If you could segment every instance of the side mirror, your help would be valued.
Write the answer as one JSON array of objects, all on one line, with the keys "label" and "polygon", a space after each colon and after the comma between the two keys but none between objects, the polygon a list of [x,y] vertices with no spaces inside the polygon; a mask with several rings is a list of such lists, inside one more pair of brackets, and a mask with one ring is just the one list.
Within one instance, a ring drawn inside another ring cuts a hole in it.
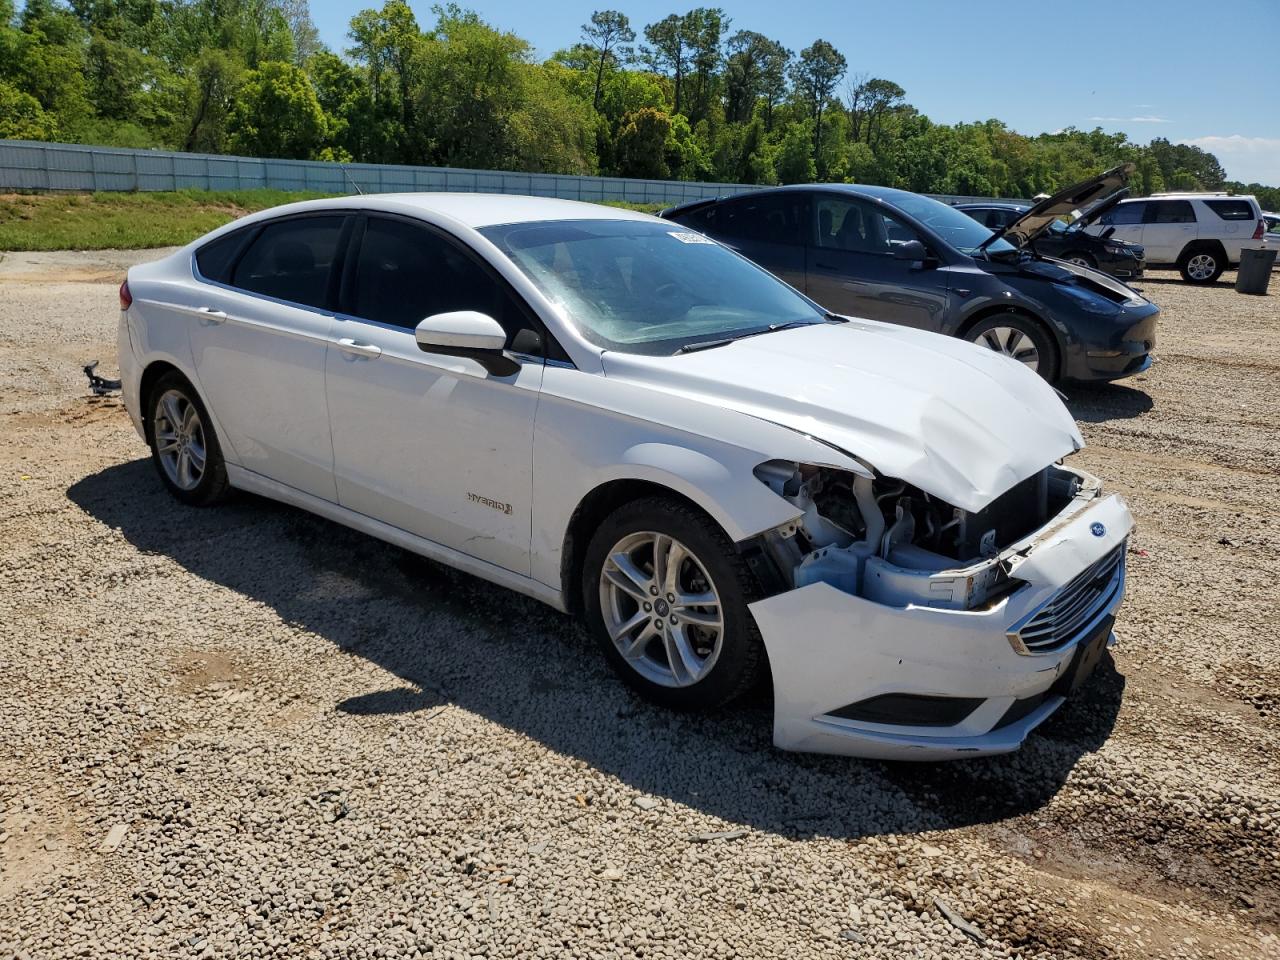
[{"label": "side mirror", "polygon": [[928,257],[928,250],[920,240],[913,239],[902,243],[894,244],[893,255],[895,259],[917,262],[925,261]]},{"label": "side mirror", "polygon": [[519,364],[505,355],[506,332],[496,320],[486,314],[475,311],[456,311],[432,315],[421,321],[415,329],[415,340],[423,352],[475,359],[490,373],[502,376],[510,375],[519,369]]}]

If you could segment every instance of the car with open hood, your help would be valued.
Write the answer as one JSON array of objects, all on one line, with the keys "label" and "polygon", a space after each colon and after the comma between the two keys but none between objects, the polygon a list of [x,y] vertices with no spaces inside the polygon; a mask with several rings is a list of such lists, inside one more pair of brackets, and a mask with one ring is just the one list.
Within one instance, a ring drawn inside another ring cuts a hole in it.
[{"label": "car with open hood", "polygon": [[992,231],[952,206],[921,195],[890,188],[849,184],[798,185],[752,191],[726,198],[697,201],[662,211],[661,216],[699,231],[745,255],[834,312],[904,325],[964,339],[1017,359],[1048,380],[1115,380],[1147,370],[1152,360],[1159,308],[1130,286],[1092,267],[1059,261],[1036,252],[1035,240],[1063,216],[1099,203],[1125,187],[1133,165],[1115,168],[1045,199],[999,230]]},{"label": "car with open hood", "polygon": [[[1097,236],[1086,229],[1127,194],[1122,190],[1072,219],[1056,219],[1047,223],[1042,231],[1030,242],[1037,254],[1082,266],[1094,268],[1122,280],[1129,281],[1140,279],[1145,271],[1145,251],[1141,245],[1117,239],[1107,229]],[[958,203],[954,206],[993,231],[1005,229],[1031,211],[1031,205],[1008,201],[992,201]]]},{"label": "car with open hood", "polygon": [[555,199],[465,194],[411,194],[310,201],[249,215],[153,263],[131,268],[120,292],[118,345],[124,403],[163,484],[182,505],[209,507],[239,489],[288,503],[580,616],[619,676],[644,696],[678,709],[713,709],[765,682],[772,685],[774,743],[788,749],[915,759],[968,757],[1013,750],[1086,681],[1112,641],[1132,520],[1124,500],[1066,461],[1084,442],[1056,392],[1024,365],[989,350],[901,326],[837,316],[703,234],[639,213]]}]

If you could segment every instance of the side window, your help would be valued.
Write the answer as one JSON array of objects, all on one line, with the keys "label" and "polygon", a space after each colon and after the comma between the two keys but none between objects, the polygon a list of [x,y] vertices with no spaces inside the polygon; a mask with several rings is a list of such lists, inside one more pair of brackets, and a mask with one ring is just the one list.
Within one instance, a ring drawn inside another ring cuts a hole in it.
[{"label": "side window", "polygon": [[1190,202],[1183,200],[1162,200],[1149,202],[1146,223],[1168,224],[1173,223],[1196,223],[1194,210]]},{"label": "side window", "polygon": [[1120,203],[1102,216],[1100,222],[1104,225],[1134,225],[1142,223],[1147,204],[1142,202],[1134,203]]},{"label": "side window", "polygon": [[523,310],[498,280],[457,244],[427,228],[399,220],[370,217],[367,223],[355,269],[351,312],[354,316],[412,330],[426,317],[439,313],[466,310],[482,312],[496,319],[508,333],[508,345],[517,331],[530,325]]},{"label": "side window", "polygon": [[230,268],[236,256],[243,247],[254,228],[245,228],[224,235],[206,244],[197,250],[195,257],[198,271],[204,279],[227,284],[230,280]]},{"label": "side window", "polygon": [[1247,200],[1224,199],[1210,199],[1203,202],[1223,220],[1254,220],[1254,215],[1251,204]]},{"label": "side window", "polygon": [[691,212],[674,217],[673,221],[704,233],[713,233],[716,229],[719,204],[712,203]]},{"label": "side window", "polygon": [[311,307],[325,307],[328,300],[330,270],[334,262],[345,217],[341,215],[324,215],[289,219],[267,224],[237,263],[231,281],[232,285],[247,291]]},{"label": "side window", "polygon": [[802,245],[804,230],[804,195],[798,192],[789,191],[756,196],[751,194],[717,205],[713,220],[707,228],[708,232],[725,238],[790,245]]},{"label": "side window", "polygon": [[[907,229],[871,207],[860,202],[830,195],[819,197],[815,204],[817,230],[816,245],[821,248],[876,254],[886,254],[890,252],[889,224],[894,225],[897,231]],[[915,234],[908,231],[908,239],[915,239]]]}]

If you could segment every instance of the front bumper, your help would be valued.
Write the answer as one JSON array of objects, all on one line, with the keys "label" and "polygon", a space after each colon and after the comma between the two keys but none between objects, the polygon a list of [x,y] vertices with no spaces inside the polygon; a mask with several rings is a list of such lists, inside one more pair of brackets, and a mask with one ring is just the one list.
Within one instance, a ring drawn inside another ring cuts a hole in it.
[{"label": "front bumper", "polygon": [[1112,381],[1144,372],[1151,366],[1156,340],[1156,329],[1160,310],[1155,304],[1145,302],[1139,305],[1126,306],[1116,318],[1090,324],[1087,330],[1082,328],[1077,333],[1079,341],[1075,349],[1069,349],[1064,356],[1063,379],[1082,381]]},{"label": "front bumper", "polygon": [[[1008,635],[1088,569],[1116,550],[1123,551],[1133,520],[1123,500],[1116,495],[1097,499],[1065,520],[1058,517],[1007,558],[1013,576],[1026,584],[985,610],[956,610],[917,606],[897,608],[871,602],[820,581],[750,604],[768,653],[774,686],[774,743],[782,749],[900,760],[942,760],[1015,751],[1030,733],[1063,703],[1062,684],[1080,645],[1106,631],[1100,642],[1110,642],[1110,623],[1124,596],[1124,564],[1119,564],[1119,584],[1068,640],[1046,652],[1019,653]],[[849,705],[896,697],[929,699],[958,698],[975,702],[962,720],[948,725],[874,722],[840,716]]]}]

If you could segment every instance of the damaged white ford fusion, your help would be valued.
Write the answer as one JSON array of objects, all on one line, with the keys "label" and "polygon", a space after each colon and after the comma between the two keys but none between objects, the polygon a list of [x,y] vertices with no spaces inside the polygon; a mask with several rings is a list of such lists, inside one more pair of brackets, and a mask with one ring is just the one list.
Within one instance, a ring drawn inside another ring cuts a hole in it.
[{"label": "damaged white ford fusion", "polygon": [[702,236],[640,214],[552,199],[436,194],[317,201],[266,211],[219,230],[161,261],[132,269],[121,291],[120,359],[126,404],[165,485],[185,504],[211,505],[235,487],[288,502],[583,616],[618,674],[641,693],[675,708],[716,708],[767,679],[772,684],[775,743],[787,749],[906,759],[966,757],[1014,750],[1087,679],[1108,645],[1124,586],[1128,507],[1090,475],[1060,462],[1083,445],[1074,422],[1051,388],[1018,361],[949,337],[829,314],[755,265]]}]

